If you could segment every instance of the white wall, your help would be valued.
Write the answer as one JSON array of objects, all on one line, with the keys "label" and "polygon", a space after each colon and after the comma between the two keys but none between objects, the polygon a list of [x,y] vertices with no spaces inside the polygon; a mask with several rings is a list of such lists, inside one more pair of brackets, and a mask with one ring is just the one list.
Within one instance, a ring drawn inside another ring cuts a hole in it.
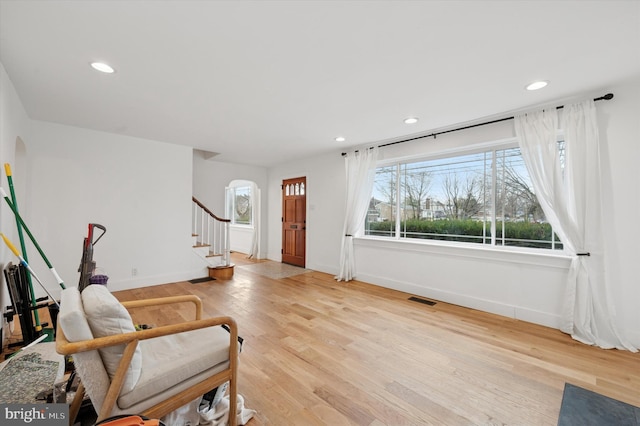
[{"label": "white wall", "polygon": [[[17,138],[23,139],[29,135],[29,120],[21,102],[2,64],[0,66],[0,167],[9,162],[13,172],[16,176],[24,176],[23,170],[16,169],[15,160],[15,151]],[[12,239],[17,235],[14,216],[3,199],[0,208],[0,231]],[[4,262],[5,260],[15,262],[10,253],[3,243],[0,248],[0,259]],[[0,181],[3,188],[9,193],[7,179],[3,167]],[[16,193],[19,208],[24,201],[25,194]],[[21,182],[16,178],[16,186]]]},{"label": "white wall", "polygon": [[[15,153],[16,139],[20,137],[25,138],[29,133],[29,121],[22,104],[2,64],[0,62],[0,165],[7,163],[12,165],[13,171],[16,176],[23,176],[22,171],[15,168]],[[0,230],[12,240],[17,243],[17,234],[14,216],[4,200],[0,200]],[[0,267],[3,271],[9,262],[17,263],[17,259],[6,247],[4,243],[0,243]],[[11,304],[6,284],[2,275],[0,288],[0,306],[4,312],[4,307]],[[9,328],[2,318],[2,345],[9,335]],[[0,180],[2,188],[9,194],[6,176],[3,168]],[[19,208],[24,201],[24,194],[16,194]]]},{"label": "white wall", "polygon": [[[212,160],[206,160],[195,151],[193,157],[193,195],[209,208],[215,214],[221,217],[225,217],[225,189],[232,180],[243,180],[255,182],[262,193],[261,205],[261,224],[267,223],[268,207],[269,203],[266,196],[268,183],[267,178],[267,169],[263,167],[219,162]],[[251,245],[251,236],[239,229],[235,229],[231,237],[232,250],[249,253]],[[262,225],[260,253],[266,253],[267,237],[267,227]]]},{"label": "white wall", "polygon": [[[355,243],[356,277],[363,281],[415,294],[558,328],[569,260],[560,256],[511,253],[498,250],[480,250],[470,247],[463,248],[440,243],[411,243],[385,242],[357,239]],[[637,245],[640,240],[640,229],[635,225],[640,208],[639,199],[640,119],[640,77],[593,93],[596,97],[609,91],[615,94],[614,100],[598,102],[604,162],[605,208],[611,227],[606,234],[610,262],[608,269],[615,304],[618,310],[619,326],[636,345],[640,345],[640,309],[636,308],[640,300],[640,281],[635,269],[638,259]],[[340,153],[331,155],[299,161],[294,165],[282,165],[269,170],[269,259],[280,260],[280,221],[281,213],[279,185],[282,179],[306,175],[308,179],[307,267],[333,274],[337,273],[344,201],[344,167]],[[402,158],[457,149],[475,144],[513,137],[513,123],[509,121],[502,123],[381,149],[383,159]]]},{"label": "white wall", "polygon": [[607,258],[607,273],[618,316],[618,323],[633,341],[636,347],[640,347],[640,275],[637,268],[640,262],[640,229],[638,216],[640,209],[640,75],[635,78],[608,88],[615,96],[612,101],[597,103],[600,130],[601,154],[603,162],[602,174],[603,176],[604,216],[607,226],[605,233],[605,247]]},{"label": "white wall", "polygon": [[[25,139],[29,171],[28,201],[24,209],[27,222],[53,265],[67,284],[77,285],[79,276],[78,269],[82,254],[82,242],[87,233],[88,223],[98,223],[107,227],[107,234],[95,245],[93,258],[109,277],[109,286],[112,291],[122,289],[183,280],[201,276],[202,264],[191,251],[191,204],[192,148],[37,121],[32,121],[30,138]],[[49,278],[50,274],[40,260],[37,271],[40,276]],[[30,259],[39,259],[37,252],[30,250]],[[135,267],[137,275],[132,274]]]},{"label": "white wall", "polygon": [[234,226],[232,225],[230,228],[230,247],[231,251],[236,252],[247,254],[251,252],[252,241],[253,235],[253,228],[248,227]]}]

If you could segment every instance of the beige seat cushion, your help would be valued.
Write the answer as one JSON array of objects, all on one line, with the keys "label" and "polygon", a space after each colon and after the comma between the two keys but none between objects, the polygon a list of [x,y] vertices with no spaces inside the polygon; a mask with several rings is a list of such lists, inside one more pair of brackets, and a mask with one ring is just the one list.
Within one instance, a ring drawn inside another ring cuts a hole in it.
[{"label": "beige seat cushion", "polygon": [[227,367],[229,359],[229,333],[220,326],[215,326],[173,335],[160,337],[141,341],[139,345],[142,351],[143,364],[140,377],[134,389],[129,392],[123,392],[117,401],[119,408],[125,409],[148,399],[169,389],[177,393],[180,384],[201,373],[210,369],[221,370]]},{"label": "beige seat cushion", "polygon": [[[97,338],[124,333],[135,332],[135,327],[128,312],[124,307],[110,292],[104,285],[92,284],[85,288],[81,293],[85,314],[93,335]],[[110,379],[113,380],[124,351],[125,345],[119,345],[110,347],[98,349]],[[138,345],[126,373],[122,393],[130,392],[135,386],[141,374],[142,360],[142,351]]]}]

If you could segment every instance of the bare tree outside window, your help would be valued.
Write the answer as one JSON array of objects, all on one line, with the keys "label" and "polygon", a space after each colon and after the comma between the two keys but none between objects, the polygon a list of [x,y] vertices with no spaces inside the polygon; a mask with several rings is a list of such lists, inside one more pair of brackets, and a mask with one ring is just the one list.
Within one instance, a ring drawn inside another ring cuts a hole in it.
[{"label": "bare tree outside window", "polygon": [[247,186],[248,187],[237,187],[233,188],[233,195],[232,199],[233,203],[233,223],[241,225],[252,225],[252,216],[251,187]]},{"label": "bare tree outside window", "polygon": [[426,206],[426,201],[428,197],[432,182],[431,175],[429,171],[421,167],[411,168],[406,165],[402,169],[402,177],[401,186],[404,193],[404,197],[406,209],[405,216],[406,219],[424,219],[423,211]]},{"label": "bare tree outside window", "polygon": [[481,211],[483,207],[481,203],[483,190],[483,182],[480,176],[464,175],[462,176],[457,173],[452,173],[444,177],[442,190],[446,198],[445,210],[448,218],[455,219],[469,219],[476,215]]}]

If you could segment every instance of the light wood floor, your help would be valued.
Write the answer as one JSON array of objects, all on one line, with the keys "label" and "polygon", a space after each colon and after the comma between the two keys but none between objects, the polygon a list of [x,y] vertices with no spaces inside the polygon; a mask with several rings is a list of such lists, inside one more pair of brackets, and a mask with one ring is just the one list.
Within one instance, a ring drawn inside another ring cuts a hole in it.
[{"label": "light wood floor", "polygon": [[[250,426],[273,425],[556,425],[565,381],[640,407],[640,355],[614,350],[603,350],[583,345],[556,330],[439,302],[434,307],[406,300],[410,295],[357,282],[336,282],[331,275],[315,272],[274,280],[243,270],[241,264],[249,261],[235,255],[236,270],[233,280],[196,284],[176,283],[114,293],[121,300],[191,293],[200,296],[205,303],[205,315],[229,314],[238,320],[240,335],[246,339],[239,366],[239,391],[245,398],[248,407],[258,411]],[[136,311],[133,318],[137,323],[158,324],[183,318],[180,309],[154,311]]]}]

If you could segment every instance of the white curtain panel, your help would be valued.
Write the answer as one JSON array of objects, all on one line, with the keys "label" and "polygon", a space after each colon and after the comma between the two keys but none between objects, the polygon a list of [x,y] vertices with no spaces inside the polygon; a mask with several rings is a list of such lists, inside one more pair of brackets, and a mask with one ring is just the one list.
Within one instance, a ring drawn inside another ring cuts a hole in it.
[{"label": "white curtain panel", "polygon": [[353,237],[358,236],[362,231],[369,205],[374,185],[376,164],[379,149],[375,147],[347,154],[345,158],[346,184],[346,200],[345,217],[341,247],[339,273],[335,278],[339,281],[351,281],[354,277],[355,267],[353,243]]},{"label": "white curtain panel", "polygon": [[553,227],[563,243],[565,252],[572,256],[565,295],[562,330],[580,342],[605,348],[627,349],[634,352],[638,350],[626,341],[615,327],[615,312],[604,271],[604,258],[599,148],[598,133],[595,106],[592,99],[581,103],[566,106],[562,114],[565,146],[565,162],[563,171],[558,144],[558,113],[556,109],[533,112],[515,117],[515,130],[518,137],[523,158],[532,180],[535,192],[548,221]]},{"label": "white curtain panel", "polygon": [[250,252],[247,258],[253,258],[260,259],[260,245],[261,237],[260,239],[261,227],[261,194],[260,190],[254,181],[251,185],[252,189],[252,198],[253,232]]}]

